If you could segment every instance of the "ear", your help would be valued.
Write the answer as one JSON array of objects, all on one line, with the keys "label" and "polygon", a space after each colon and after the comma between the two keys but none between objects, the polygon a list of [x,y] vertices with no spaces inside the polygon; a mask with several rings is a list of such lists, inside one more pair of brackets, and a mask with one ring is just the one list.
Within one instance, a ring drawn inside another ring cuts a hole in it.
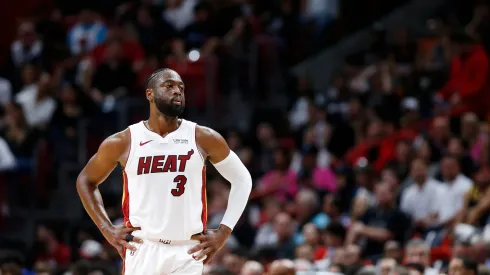
[{"label": "ear", "polygon": [[146,98],[150,101],[152,101],[154,98],[153,90],[149,88],[148,89],[147,88],[145,92],[146,94]]}]

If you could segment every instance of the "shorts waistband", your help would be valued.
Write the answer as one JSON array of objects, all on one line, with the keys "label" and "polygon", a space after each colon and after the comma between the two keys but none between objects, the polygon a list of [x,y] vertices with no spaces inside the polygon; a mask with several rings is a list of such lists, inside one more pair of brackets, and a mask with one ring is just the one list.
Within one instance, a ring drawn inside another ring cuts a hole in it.
[{"label": "shorts waistband", "polygon": [[140,227],[136,227],[134,228],[135,230],[132,234],[137,237],[142,237],[140,238],[146,239],[150,241],[156,242],[167,245],[189,245],[196,244],[200,242],[197,238],[203,233],[198,233],[191,236],[189,240],[170,240],[165,238],[151,237],[152,238],[147,237],[141,229]]}]

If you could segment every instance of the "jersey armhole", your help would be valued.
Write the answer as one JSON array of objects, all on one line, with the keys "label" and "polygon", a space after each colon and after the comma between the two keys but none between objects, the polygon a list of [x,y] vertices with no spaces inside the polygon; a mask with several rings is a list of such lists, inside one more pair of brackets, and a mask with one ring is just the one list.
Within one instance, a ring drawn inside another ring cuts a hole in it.
[{"label": "jersey armhole", "polygon": [[194,142],[198,152],[199,152],[199,156],[200,155],[203,162],[203,165],[205,165],[205,159],[202,153],[198,143],[197,140],[197,123],[194,123]]},{"label": "jersey armhole", "polygon": [[133,141],[132,133],[131,128],[132,127],[128,127],[129,134],[130,140],[129,146],[129,150],[126,161],[126,165],[125,165],[123,170],[127,170],[125,169],[130,165],[132,158],[134,150]]}]

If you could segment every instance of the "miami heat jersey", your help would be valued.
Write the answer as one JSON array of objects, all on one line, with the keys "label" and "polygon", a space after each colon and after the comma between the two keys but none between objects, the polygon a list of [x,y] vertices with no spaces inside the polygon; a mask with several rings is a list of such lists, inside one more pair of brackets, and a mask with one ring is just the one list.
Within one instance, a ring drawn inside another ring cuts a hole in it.
[{"label": "miami heat jersey", "polygon": [[143,122],[129,126],[131,138],[131,146],[126,166],[123,172],[124,183],[123,204],[124,221],[127,226],[140,227],[147,238],[174,240],[189,240],[192,235],[201,232],[205,229],[207,215],[205,187],[205,168],[203,158],[197,147],[195,135],[196,129],[196,124],[190,121],[182,120],[180,127],[176,130],[163,137],[149,130]]}]

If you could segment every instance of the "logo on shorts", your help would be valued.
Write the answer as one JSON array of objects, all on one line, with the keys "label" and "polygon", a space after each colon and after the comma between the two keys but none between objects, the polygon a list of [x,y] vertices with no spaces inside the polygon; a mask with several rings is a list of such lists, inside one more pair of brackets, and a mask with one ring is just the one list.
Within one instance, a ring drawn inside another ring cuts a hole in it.
[{"label": "logo on shorts", "polygon": [[188,144],[188,139],[173,139],[174,144]]},{"label": "logo on shorts", "polygon": [[171,244],[171,241],[170,240],[166,240],[160,239],[159,242],[163,244]]},{"label": "logo on shorts", "polygon": [[130,256],[134,256],[135,252],[134,251],[130,251]]}]

